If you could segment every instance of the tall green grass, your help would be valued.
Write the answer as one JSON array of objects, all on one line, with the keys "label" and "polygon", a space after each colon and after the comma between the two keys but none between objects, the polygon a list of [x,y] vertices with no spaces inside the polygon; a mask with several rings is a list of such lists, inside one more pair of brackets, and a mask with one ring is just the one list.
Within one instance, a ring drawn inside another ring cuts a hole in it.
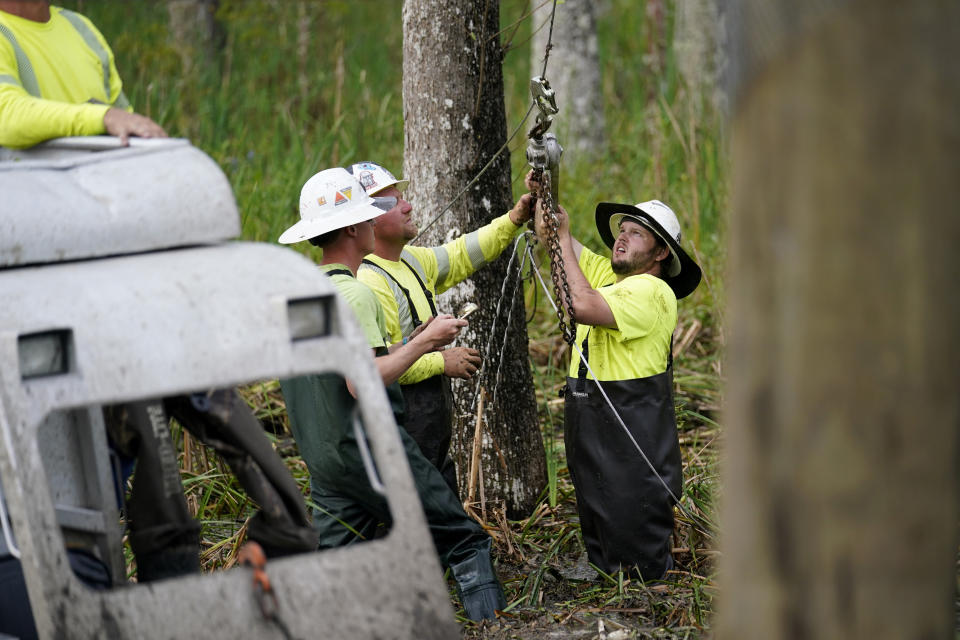
[{"label": "tall green grass", "polygon": [[[243,217],[243,237],[271,242],[296,218],[298,189],[308,176],[322,168],[361,159],[376,159],[398,171],[402,163],[403,129],[401,91],[401,0],[364,1],[222,0],[218,16],[228,33],[220,59],[204,60],[200,51],[175,49],[167,29],[165,4],[132,0],[71,0],[63,4],[81,10],[98,25],[112,45],[127,94],[136,108],[159,121],[172,135],[186,137],[220,163],[233,185]],[[689,104],[704,98],[687,94],[668,46],[661,70],[647,60],[646,15],[636,0],[609,0],[598,25],[608,146],[602,162],[586,165],[568,153],[562,162],[562,200],[574,217],[574,231],[589,244],[598,246],[591,211],[598,200],[636,201],[659,197],[681,213],[687,235],[708,255],[719,249],[724,193],[722,146],[717,118],[711,115],[691,124]],[[504,34],[513,36],[503,65],[509,129],[519,124],[529,104],[530,34],[536,28],[525,0],[505,0],[499,5]],[[525,173],[524,139],[518,136],[511,146],[517,196]],[[186,70],[182,55],[195,60]],[[699,215],[692,219],[695,198]]]}]

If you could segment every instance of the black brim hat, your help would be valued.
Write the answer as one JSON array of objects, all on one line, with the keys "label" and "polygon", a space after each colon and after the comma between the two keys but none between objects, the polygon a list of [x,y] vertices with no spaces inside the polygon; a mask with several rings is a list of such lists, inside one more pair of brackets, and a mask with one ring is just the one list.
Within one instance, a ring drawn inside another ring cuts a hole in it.
[{"label": "black brim hat", "polygon": [[668,273],[662,274],[661,278],[669,285],[678,299],[684,298],[695,290],[702,278],[702,271],[695,261],[689,257],[680,245],[681,235],[679,223],[672,209],[658,200],[652,200],[634,205],[602,202],[597,205],[595,216],[598,231],[605,244],[611,249],[619,232],[619,226],[624,218],[632,219],[656,234],[665,244],[673,256]]}]

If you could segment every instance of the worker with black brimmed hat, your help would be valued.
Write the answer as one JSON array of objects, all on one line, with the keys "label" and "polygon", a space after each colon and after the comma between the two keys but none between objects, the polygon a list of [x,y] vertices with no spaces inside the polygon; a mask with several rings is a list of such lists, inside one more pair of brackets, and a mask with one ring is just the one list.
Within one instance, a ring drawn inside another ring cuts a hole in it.
[{"label": "worker with black brimmed hat", "polygon": [[[582,355],[574,352],[565,389],[565,444],[568,467],[575,487],[582,534],[590,562],[607,574],[623,571],[646,580],[662,579],[673,566],[670,541],[674,523],[673,506],[681,493],[682,472],[672,390],[672,336],[677,320],[677,300],[690,294],[699,285],[701,270],[682,248],[679,223],[674,212],[664,202],[653,200],[637,204],[599,203],[595,213],[598,232],[613,254],[609,259],[588,250],[570,235],[567,215],[561,206],[557,214],[559,241],[577,327],[576,343]],[[549,233],[542,208],[537,208],[536,229],[543,242]],[[527,187],[537,186],[528,175]]]}]

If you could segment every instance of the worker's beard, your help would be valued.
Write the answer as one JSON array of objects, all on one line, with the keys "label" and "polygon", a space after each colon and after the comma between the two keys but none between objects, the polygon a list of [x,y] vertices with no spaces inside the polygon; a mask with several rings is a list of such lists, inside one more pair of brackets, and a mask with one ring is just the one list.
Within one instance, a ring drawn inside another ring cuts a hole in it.
[{"label": "worker's beard", "polygon": [[611,268],[616,275],[627,276],[648,272],[652,270],[656,262],[656,254],[659,248],[655,247],[651,251],[644,252],[620,254],[614,253],[611,258]]}]

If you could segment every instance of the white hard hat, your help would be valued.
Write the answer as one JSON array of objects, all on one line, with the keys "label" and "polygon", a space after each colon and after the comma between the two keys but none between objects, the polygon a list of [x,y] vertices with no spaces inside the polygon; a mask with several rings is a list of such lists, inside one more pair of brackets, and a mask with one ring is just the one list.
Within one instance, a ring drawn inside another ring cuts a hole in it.
[{"label": "white hard hat", "polygon": [[405,189],[409,181],[405,179],[398,179],[389,171],[383,167],[373,162],[364,161],[351,165],[347,170],[360,182],[364,189],[369,194],[373,194],[394,185],[401,190]]},{"label": "white hard hat", "polygon": [[313,175],[302,187],[299,206],[301,220],[285,231],[279,238],[281,244],[290,244],[315,237],[331,231],[369,220],[385,213],[364,190],[358,181],[346,169],[338,167],[325,170]]}]

